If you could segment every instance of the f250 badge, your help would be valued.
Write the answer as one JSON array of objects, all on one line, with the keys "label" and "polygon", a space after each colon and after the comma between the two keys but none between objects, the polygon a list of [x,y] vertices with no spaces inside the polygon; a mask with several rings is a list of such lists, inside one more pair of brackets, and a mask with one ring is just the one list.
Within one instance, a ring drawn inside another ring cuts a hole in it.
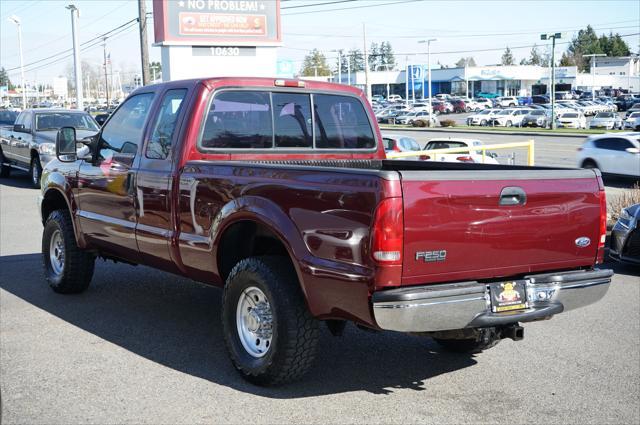
[{"label": "f250 badge", "polygon": [[415,257],[415,261],[424,261],[425,263],[436,262],[442,262],[446,260],[447,252],[446,250],[438,250],[434,251],[430,251],[416,252]]}]

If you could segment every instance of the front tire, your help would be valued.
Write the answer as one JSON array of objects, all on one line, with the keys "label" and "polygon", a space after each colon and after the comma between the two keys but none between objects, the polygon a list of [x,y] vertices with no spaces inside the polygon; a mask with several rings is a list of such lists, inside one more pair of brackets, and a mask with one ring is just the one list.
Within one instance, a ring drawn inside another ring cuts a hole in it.
[{"label": "front tire", "polygon": [[309,313],[294,270],[287,258],[266,256],[248,258],[240,261],[232,270],[227,279],[223,296],[222,320],[226,346],[233,365],[247,381],[263,386],[284,384],[301,378],[311,366],[315,356],[319,332],[318,322]]},{"label": "front tire", "polygon": [[33,188],[38,189],[40,188],[40,181],[42,174],[42,167],[39,158],[36,156],[32,158],[30,166],[31,183]]},{"label": "front tire", "polygon": [[89,286],[94,270],[95,258],[92,254],[82,250],[77,246],[72,223],[68,212],[63,210],[56,210],[51,213],[47,219],[43,232],[42,245],[42,258],[46,280],[51,288],[57,293],[70,294],[83,292]]}]

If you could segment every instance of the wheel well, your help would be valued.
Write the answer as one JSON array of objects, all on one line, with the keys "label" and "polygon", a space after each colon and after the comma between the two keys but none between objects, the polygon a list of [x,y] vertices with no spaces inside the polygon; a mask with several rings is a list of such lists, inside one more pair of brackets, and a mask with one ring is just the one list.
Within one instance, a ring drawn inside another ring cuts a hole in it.
[{"label": "wheel well", "polygon": [[284,244],[274,232],[267,227],[254,221],[245,220],[233,224],[226,229],[223,234],[218,245],[217,263],[220,276],[225,280],[232,269],[237,263],[243,259],[254,256],[267,255],[278,255],[283,256],[289,259],[289,254]]},{"label": "wheel well", "polygon": [[31,148],[30,155],[32,159],[35,158],[39,158],[39,155],[37,151],[38,150],[32,149]]},{"label": "wheel well", "polygon": [[48,190],[45,194],[44,198],[42,202],[42,220],[44,225],[48,217],[53,211],[61,209],[68,210],[68,206],[64,197],[59,191],[55,190]]},{"label": "wheel well", "polygon": [[581,166],[583,168],[588,164],[592,164],[596,166],[597,169],[598,165],[596,161],[591,158],[587,158],[582,161]]}]

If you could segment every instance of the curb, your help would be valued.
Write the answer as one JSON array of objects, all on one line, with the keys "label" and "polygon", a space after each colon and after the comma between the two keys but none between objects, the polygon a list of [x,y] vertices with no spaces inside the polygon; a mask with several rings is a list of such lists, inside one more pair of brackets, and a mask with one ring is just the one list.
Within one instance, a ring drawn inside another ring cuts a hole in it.
[{"label": "curb", "polygon": [[439,128],[403,128],[380,126],[381,130],[417,132],[444,132],[448,133],[477,134],[508,135],[538,136],[545,137],[562,137],[585,138],[593,134],[567,133],[549,133],[522,131],[515,132],[511,131],[497,131],[485,130],[465,129],[453,127]]}]

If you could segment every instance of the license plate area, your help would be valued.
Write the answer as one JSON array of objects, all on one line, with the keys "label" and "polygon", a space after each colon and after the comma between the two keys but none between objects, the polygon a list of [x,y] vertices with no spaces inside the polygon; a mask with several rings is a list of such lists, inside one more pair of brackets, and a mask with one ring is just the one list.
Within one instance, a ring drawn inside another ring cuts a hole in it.
[{"label": "license plate area", "polygon": [[493,283],[490,284],[491,308],[493,313],[498,313],[512,311],[523,310],[527,308],[526,291],[526,280],[516,280],[514,281],[509,281]]}]

